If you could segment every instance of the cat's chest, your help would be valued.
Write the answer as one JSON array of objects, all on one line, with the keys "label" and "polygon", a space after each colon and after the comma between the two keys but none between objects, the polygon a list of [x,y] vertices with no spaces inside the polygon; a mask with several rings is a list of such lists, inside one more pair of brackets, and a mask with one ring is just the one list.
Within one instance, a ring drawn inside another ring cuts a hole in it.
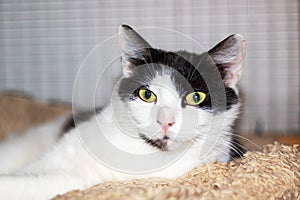
[{"label": "cat's chest", "polygon": [[[98,115],[93,118],[86,124],[81,124],[77,128],[82,144],[89,154],[108,168],[112,168],[111,173],[117,177],[131,177],[130,172],[138,171],[145,175],[133,175],[138,177],[141,176],[159,175],[165,177],[173,177],[180,173],[178,170],[183,172],[195,166],[199,163],[196,157],[196,149],[187,147],[181,151],[165,152],[151,146],[139,137],[138,130],[133,127],[127,127],[127,130],[122,129],[119,124],[115,121],[113,112],[111,107],[107,107]],[[103,170],[103,167],[90,169],[99,171]],[[130,174],[117,172],[119,171],[126,171]]]}]

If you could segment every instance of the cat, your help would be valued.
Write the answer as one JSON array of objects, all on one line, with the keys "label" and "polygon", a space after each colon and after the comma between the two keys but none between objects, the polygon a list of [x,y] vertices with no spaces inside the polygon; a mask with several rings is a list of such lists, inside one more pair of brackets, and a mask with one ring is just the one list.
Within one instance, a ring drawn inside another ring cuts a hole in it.
[{"label": "cat", "polygon": [[232,159],[233,154],[241,154],[237,144],[233,139],[232,127],[239,114],[240,103],[237,83],[241,76],[243,62],[245,57],[245,39],[239,34],[233,34],[222,41],[206,53],[198,54],[182,51],[172,52],[154,48],[134,30],[127,25],[121,25],[119,29],[119,40],[121,52],[121,64],[123,71],[123,75],[118,82],[112,96],[112,102],[105,107],[96,111],[93,115],[85,115],[84,119],[68,115],[46,125],[30,130],[22,136],[4,141],[0,146],[0,199],[47,199],[74,189],[84,189],[100,182],[139,178],[156,177],[177,178],[196,166],[214,161],[227,162]]}]

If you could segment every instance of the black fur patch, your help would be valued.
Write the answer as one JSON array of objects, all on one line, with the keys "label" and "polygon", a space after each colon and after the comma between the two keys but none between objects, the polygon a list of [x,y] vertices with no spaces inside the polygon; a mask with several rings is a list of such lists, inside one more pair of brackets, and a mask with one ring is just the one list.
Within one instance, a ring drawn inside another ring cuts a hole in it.
[{"label": "black fur patch", "polygon": [[245,149],[241,143],[235,138],[234,137],[231,141],[230,157],[231,159],[232,160],[236,158],[241,158],[246,151],[245,150]]},{"label": "black fur patch", "polygon": [[76,127],[76,124],[81,123],[85,121],[88,121],[91,117],[95,115],[95,111],[97,113],[101,111],[103,109],[101,108],[96,108],[96,110],[94,111],[84,111],[76,113],[75,115],[71,114],[70,115],[63,126],[61,130],[61,136],[63,135],[72,129]]},{"label": "black fur patch", "polygon": [[167,144],[167,139],[151,139],[142,134],[140,134],[140,136],[144,141],[152,146],[157,148],[162,151],[168,151]]},{"label": "black fur patch", "polygon": [[198,91],[206,93],[206,98],[202,103],[196,106],[209,110],[218,111],[222,111],[230,109],[232,105],[237,104],[239,99],[237,95],[233,89],[225,86],[223,81],[226,71],[220,66],[215,65],[210,56],[206,53],[200,55],[189,53],[184,51],[174,52],[169,52],[151,48],[147,50],[150,52],[148,56],[144,57],[144,60],[138,59],[130,59],[130,61],[135,67],[132,68],[132,75],[129,77],[121,80],[119,91],[120,98],[125,101],[136,99],[135,91],[142,86],[148,85],[155,76],[156,73],[162,74],[167,65],[173,73],[171,73],[171,78],[176,86],[178,92],[182,97],[182,107],[186,107],[184,100],[187,94],[191,92]]}]

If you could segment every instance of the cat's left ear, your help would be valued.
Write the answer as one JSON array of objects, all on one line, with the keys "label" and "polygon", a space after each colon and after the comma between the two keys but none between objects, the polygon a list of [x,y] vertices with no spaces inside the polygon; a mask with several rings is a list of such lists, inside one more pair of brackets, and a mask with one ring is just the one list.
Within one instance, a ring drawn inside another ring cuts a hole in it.
[{"label": "cat's left ear", "polygon": [[136,60],[144,60],[151,55],[148,49],[152,47],[134,30],[129,26],[127,25],[121,25],[119,28],[119,44],[122,52],[121,59],[121,63],[123,70],[123,74],[127,77],[131,75],[132,71],[132,69],[136,66],[134,62]]},{"label": "cat's left ear", "polygon": [[242,73],[242,68],[243,62],[245,58],[246,47],[244,38],[242,35],[238,34],[233,34],[228,37],[211,49],[208,53],[210,55],[214,62],[223,73],[225,73],[223,79],[226,86],[231,87],[235,87],[236,84],[240,78]]}]

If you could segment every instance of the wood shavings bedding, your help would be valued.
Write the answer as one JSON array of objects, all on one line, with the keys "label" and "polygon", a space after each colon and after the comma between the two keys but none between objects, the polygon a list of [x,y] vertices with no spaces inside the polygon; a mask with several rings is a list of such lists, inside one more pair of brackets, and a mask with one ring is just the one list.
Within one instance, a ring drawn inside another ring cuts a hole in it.
[{"label": "wood shavings bedding", "polygon": [[290,146],[275,143],[263,147],[261,151],[248,151],[242,159],[225,163],[213,163],[197,167],[178,179],[167,179],[157,178],[134,180],[118,182],[111,182],[103,183],[82,191],[76,190],[63,195],[57,196],[54,200],[75,200],[80,199],[84,200],[107,199],[198,199],[293,199],[300,199],[300,155],[296,145]]}]

